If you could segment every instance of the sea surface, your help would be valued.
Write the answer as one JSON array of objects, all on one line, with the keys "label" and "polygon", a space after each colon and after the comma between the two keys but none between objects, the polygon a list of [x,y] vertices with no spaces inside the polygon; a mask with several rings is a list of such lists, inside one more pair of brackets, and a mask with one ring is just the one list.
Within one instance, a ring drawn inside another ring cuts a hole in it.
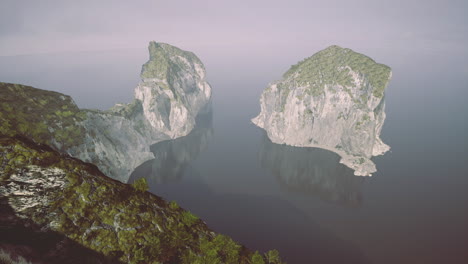
[{"label": "sea surface", "polygon": [[[150,186],[150,191],[170,201],[174,200],[201,218],[215,231],[226,234],[253,250],[264,251],[277,248],[285,261],[291,264],[322,263],[379,263],[390,264],[438,263],[468,264],[468,102],[468,69],[466,61],[454,54],[441,52],[377,49],[358,50],[393,68],[393,78],[386,92],[386,119],[381,138],[392,148],[386,155],[373,158],[378,170],[372,177],[358,177],[348,168],[339,163],[339,156],[332,152],[314,148],[300,148],[272,143],[261,129],[249,121],[259,113],[259,96],[269,82],[281,78],[281,74],[297,61],[319,50],[312,48],[310,54],[262,54],[248,53],[224,58],[219,54],[202,54],[213,91],[212,111],[198,117],[196,127],[188,136],[150,146],[156,159],[143,163],[132,173],[129,182],[145,176]],[[71,95],[80,107],[105,109],[118,102],[129,102],[137,82],[141,65],[147,60],[146,50],[126,50],[122,51],[86,52],[0,57],[0,81],[22,83]]]}]

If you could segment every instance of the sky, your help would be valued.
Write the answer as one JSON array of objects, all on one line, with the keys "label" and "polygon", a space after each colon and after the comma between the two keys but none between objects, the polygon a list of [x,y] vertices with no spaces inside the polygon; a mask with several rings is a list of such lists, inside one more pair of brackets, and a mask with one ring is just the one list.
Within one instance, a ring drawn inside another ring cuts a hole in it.
[{"label": "sky", "polygon": [[183,1],[179,0],[163,1],[88,1],[46,0],[42,1],[0,0],[0,56],[46,53],[146,48],[148,41],[153,40],[168,43],[201,53],[223,54],[280,53],[290,50],[304,50],[322,48],[334,44],[352,48],[405,50],[414,49],[427,53],[446,52],[466,56],[468,47],[468,1],[401,0],[385,1],[380,0],[344,1],[285,0],[233,1],[209,0]]}]

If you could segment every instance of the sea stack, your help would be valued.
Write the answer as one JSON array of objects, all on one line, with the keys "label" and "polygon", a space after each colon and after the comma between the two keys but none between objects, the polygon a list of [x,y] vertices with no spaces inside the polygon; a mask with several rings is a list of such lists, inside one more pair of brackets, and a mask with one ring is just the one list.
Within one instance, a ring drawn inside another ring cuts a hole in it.
[{"label": "sea stack", "polygon": [[259,115],[252,119],[253,123],[265,130],[270,140],[274,143],[302,147],[315,147],[330,150],[340,155],[342,163],[354,170],[354,175],[369,176],[376,171],[375,164],[370,160],[372,156],[381,155],[391,149],[379,138],[385,118],[385,90],[392,75],[390,67],[377,63],[369,57],[351,50],[334,45],[322,50],[292,66],[283,76],[282,80],[271,83],[263,92],[260,99],[261,111]]}]

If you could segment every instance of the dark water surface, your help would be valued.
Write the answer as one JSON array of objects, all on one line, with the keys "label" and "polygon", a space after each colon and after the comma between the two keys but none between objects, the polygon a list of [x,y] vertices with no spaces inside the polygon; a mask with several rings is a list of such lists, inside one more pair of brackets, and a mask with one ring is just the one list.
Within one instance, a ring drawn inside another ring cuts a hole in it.
[{"label": "dark water surface", "polygon": [[[261,251],[276,248],[289,264],[300,263],[468,263],[468,103],[468,76],[465,65],[455,57],[448,59],[442,54],[370,54],[393,68],[393,78],[387,91],[386,100],[387,117],[381,138],[393,149],[383,156],[374,158],[378,171],[371,177],[355,177],[351,170],[339,163],[339,157],[334,153],[320,149],[291,147],[271,143],[262,130],[254,126],[249,120],[259,113],[258,99],[261,92],[268,82],[278,78],[297,59],[268,57],[252,58],[251,54],[230,60],[211,58],[205,60],[209,80],[213,87],[213,112],[199,117],[197,128],[188,136],[171,141],[161,142],[152,146],[156,159],[143,164],[135,170],[129,181],[143,177],[147,178],[152,192],[169,200],[175,200],[183,207],[197,214],[214,230],[228,235],[250,248]],[[12,70],[0,73],[3,81],[26,81],[37,87],[57,90],[74,96],[80,106],[94,105],[85,94],[72,80],[95,76],[86,82],[100,82],[93,89],[103,88],[104,93],[116,89],[112,96],[122,93],[122,98],[131,97],[131,90],[136,84],[138,70],[130,75],[112,73],[124,73],[123,69],[139,67],[146,57],[139,53],[121,60],[129,63],[106,68],[105,76],[78,70],[72,75],[57,74],[44,76],[39,74],[14,75]],[[61,84],[68,84],[62,89],[55,89],[59,83],[53,78],[59,78]],[[109,82],[113,87],[106,86],[106,76],[113,76]],[[127,84],[135,80],[134,85],[119,86],[120,81]],[[103,97],[106,105],[114,102]],[[0,62],[0,67],[5,67],[6,59]],[[27,66],[18,63],[18,69]]]}]

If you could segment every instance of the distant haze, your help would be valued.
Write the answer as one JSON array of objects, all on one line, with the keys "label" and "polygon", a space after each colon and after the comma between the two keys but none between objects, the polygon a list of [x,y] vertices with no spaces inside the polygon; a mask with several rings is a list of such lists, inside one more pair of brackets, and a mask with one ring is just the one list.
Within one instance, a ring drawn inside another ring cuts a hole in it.
[{"label": "distant haze", "polygon": [[243,1],[200,0],[194,1],[148,1],[70,1],[48,0],[42,1],[2,0],[0,4],[0,56],[57,52],[145,48],[149,40],[165,42],[203,54],[235,54],[264,53],[270,55],[296,50],[305,53],[335,44],[357,49],[393,49],[404,50],[416,48],[424,52],[451,52],[467,54],[468,40],[468,1],[403,0],[385,1],[316,1],[305,0],[279,1],[275,0]]},{"label": "distant haze", "polygon": [[[257,105],[261,90],[271,81],[278,79],[293,64],[332,44],[353,49],[391,67],[394,71],[394,78],[403,73],[398,71],[412,65],[421,71],[421,83],[428,74],[437,74],[449,67],[453,77],[466,80],[463,76],[468,76],[468,1],[397,0],[391,1],[323,1],[303,0],[280,1],[270,0],[248,1],[221,1],[217,0],[175,1],[146,0],[138,1],[53,1],[0,0],[0,81],[26,84],[45,89],[58,91],[71,95],[80,106],[105,109],[118,102],[128,102],[133,98],[132,91],[138,82],[141,66],[148,58],[147,46],[150,40],[168,43],[193,52],[202,60],[207,69],[207,78],[214,86],[214,98],[219,91],[227,88],[216,84],[226,81],[239,84],[236,89],[226,91],[229,96],[255,98],[250,103]],[[410,87],[396,87],[389,90],[406,99]],[[458,98],[467,98],[468,90],[460,87]],[[438,94],[444,90],[425,90],[425,94]],[[228,100],[226,104],[237,104]]]}]

